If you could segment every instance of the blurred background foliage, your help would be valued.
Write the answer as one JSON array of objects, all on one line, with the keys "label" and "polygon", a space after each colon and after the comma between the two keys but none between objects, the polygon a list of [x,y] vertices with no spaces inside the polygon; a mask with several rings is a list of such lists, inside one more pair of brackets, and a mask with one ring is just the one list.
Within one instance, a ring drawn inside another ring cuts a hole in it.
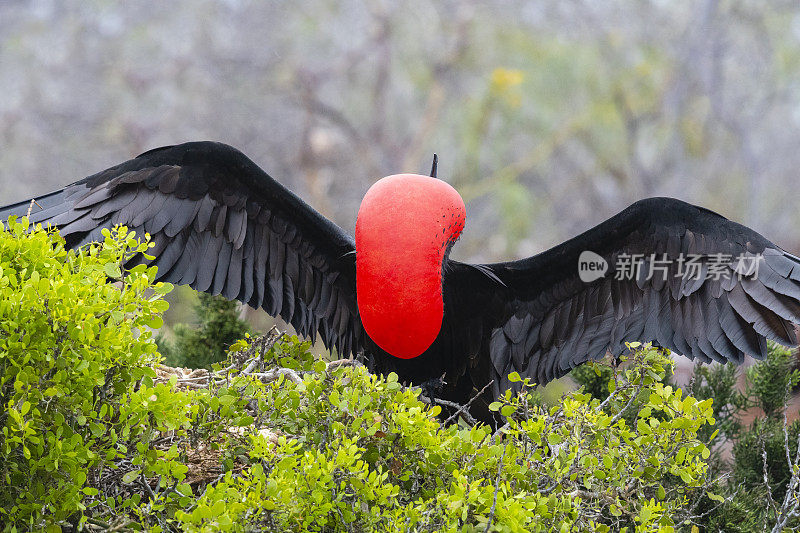
[{"label": "blurred background foliage", "polygon": [[[384,174],[428,171],[433,151],[441,155],[439,175],[457,187],[467,202],[468,224],[453,257],[473,261],[503,260],[535,254],[594,225],[643,196],[667,195],[698,203],[752,226],[791,251],[800,252],[800,212],[797,208],[800,126],[800,5],[792,1],[769,2],[702,0],[697,2],[553,0],[538,1],[341,1],[174,0],[170,2],[124,2],[120,0],[5,0],[0,3],[0,185],[3,204],[53,189],[158,146],[206,138],[233,144],[322,213],[352,232],[359,203],[368,186]],[[176,290],[167,324],[188,320],[197,296]],[[247,313],[255,328],[264,330],[273,320],[253,311]]]}]

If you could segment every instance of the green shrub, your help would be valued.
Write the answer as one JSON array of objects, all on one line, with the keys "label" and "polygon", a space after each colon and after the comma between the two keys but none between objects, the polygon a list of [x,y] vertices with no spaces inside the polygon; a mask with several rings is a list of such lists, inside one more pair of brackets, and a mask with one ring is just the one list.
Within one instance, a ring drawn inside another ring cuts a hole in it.
[{"label": "green shrub", "polygon": [[191,327],[185,324],[179,324],[175,327],[174,340],[169,340],[160,334],[156,339],[160,352],[164,357],[165,363],[174,367],[203,368],[211,368],[212,364],[225,360],[227,350],[235,341],[242,338],[250,330],[249,325],[238,317],[238,302],[227,300],[221,296],[215,296],[205,293],[198,293],[199,298],[195,308],[198,321],[197,327]]},{"label": "green shrub", "polygon": [[793,474],[786,460],[785,443],[796,443],[800,432],[800,419],[785,428],[783,414],[789,399],[791,388],[800,381],[800,371],[793,369],[793,355],[789,350],[777,345],[771,345],[767,359],[747,369],[747,387],[743,407],[760,409],[764,416],[755,419],[748,429],[740,435],[733,447],[734,462],[733,467],[734,481],[742,484],[749,491],[763,485],[765,472],[772,489],[772,494],[777,501],[785,496],[787,483]]},{"label": "green shrub", "polygon": [[614,374],[614,366],[606,364],[596,364],[593,362],[589,362],[574,369],[568,376],[580,387],[582,387],[584,392],[602,401],[610,395],[608,386],[609,382],[613,380]]},{"label": "green shrub", "polygon": [[135,427],[125,415],[126,399],[134,383],[154,375],[148,364],[156,355],[149,328],[161,326],[160,312],[167,307],[161,296],[170,289],[166,284],[153,284],[154,270],[141,266],[128,270],[121,266],[133,255],[148,249],[123,229],[112,233],[104,232],[105,244],[76,252],[66,251],[58,234],[39,229],[29,232],[26,218],[18,222],[12,220],[0,232],[0,399],[2,403],[0,445],[0,521],[8,527],[58,522],[85,510],[87,496],[97,495],[88,478],[92,469],[120,453],[117,437]]},{"label": "green shrub", "polygon": [[[548,531],[671,530],[692,487],[704,485],[709,449],[695,437],[699,428],[711,422],[711,401],[700,402],[661,382],[668,362],[658,351],[647,347],[634,353],[633,366],[616,376],[616,393],[604,404],[584,393],[567,394],[559,407],[545,408],[529,394],[505,397],[493,406],[507,416],[508,424],[495,436],[488,427],[442,426],[434,416],[440,411],[419,401],[418,391],[402,388],[394,374],[379,379],[362,368],[321,363],[294,365],[302,379],[285,372],[266,385],[245,375],[233,379],[242,397],[257,399],[248,454],[249,466],[238,472],[231,471],[200,497],[192,508],[175,513],[183,530],[441,531],[484,531],[490,521],[494,531]],[[622,415],[631,408],[630,398],[644,394],[648,400],[635,408],[635,426],[628,425]],[[266,361],[292,362],[272,351]],[[256,431],[262,427],[270,429],[265,435]]]},{"label": "green shrub", "polygon": [[[788,499],[800,498],[800,485],[796,484],[791,489],[792,475],[799,482],[797,459],[800,420],[788,425],[783,415],[788,403],[791,388],[800,378],[800,372],[794,370],[791,351],[770,342],[767,358],[747,369],[744,391],[738,390],[739,368],[734,364],[697,366],[689,390],[699,399],[714,398],[714,413],[720,432],[710,463],[714,476],[720,478],[714,490],[724,497],[723,503],[702,498],[694,503],[697,515],[702,517],[695,522],[707,531],[748,532],[772,529],[783,511],[779,510],[788,491],[793,490]],[[784,531],[800,530],[800,520],[794,515],[784,525]],[[745,424],[742,419],[755,417],[751,423]]]},{"label": "green shrub", "polygon": [[795,370],[795,356],[790,350],[770,342],[768,357],[763,361],[749,368],[746,373],[747,381],[747,389],[746,393],[752,407],[760,409],[766,418],[780,418],[785,408],[793,387],[800,383],[800,370]]}]

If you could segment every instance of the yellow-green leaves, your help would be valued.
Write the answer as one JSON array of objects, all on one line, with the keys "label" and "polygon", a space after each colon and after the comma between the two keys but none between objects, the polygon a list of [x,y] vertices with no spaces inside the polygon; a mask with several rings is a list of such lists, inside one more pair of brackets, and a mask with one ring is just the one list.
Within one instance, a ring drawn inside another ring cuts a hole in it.
[{"label": "yellow-green leaves", "polygon": [[[685,495],[703,481],[710,452],[698,435],[699,429],[714,423],[711,400],[699,401],[662,382],[671,364],[662,353],[647,345],[632,342],[628,365],[614,375],[588,369],[592,375],[605,376],[610,396],[604,403],[589,394],[578,392],[567,395],[551,408],[545,409],[524,395],[503,398],[489,407],[504,414],[507,407],[513,411],[507,420],[506,438],[527,452],[519,457],[537,478],[547,480],[546,484],[566,493],[581,495],[571,506],[579,516],[601,513],[604,524],[612,524],[611,530],[621,530],[626,527],[640,531],[669,530],[674,527],[673,516],[683,507]],[[578,520],[570,524],[579,530],[602,529],[599,525]]]},{"label": "yellow-green leaves", "polygon": [[167,286],[153,283],[155,269],[138,268],[127,272],[123,266],[134,255],[147,250],[148,244],[139,242],[124,228],[103,231],[104,243],[67,253],[57,232],[31,228],[26,218],[11,220],[0,229],[0,397],[2,401],[0,463],[0,524],[55,525],[68,516],[80,516],[98,490],[87,486],[87,471],[107,457],[118,457],[110,431],[122,432],[128,421],[120,412],[122,393],[153,372],[145,366],[155,358],[155,350],[145,325],[158,323]]},{"label": "yellow-green leaves", "polygon": [[[633,366],[646,366],[618,379],[618,397],[603,406],[589,394],[578,392],[567,395],[556,405],[546,409],[531,393],[520,395],[506,394],[490,407],[507,418],[502,438],[484,426],[441,426],[432,416],[437,412],[418,400],[417,392],[401,387],[393,373],[381,379],[358,367],[335,368],[307,362],[304,354],[278,344],[268,357],[292,367],[309,369],[301,385],[283,379],[253,388],[261,418],[254,421],[286,436],[275,439],[254,436],[250,456],[252,466],[236,477],[227,477],[206,492],[193,508],[176,513],[182,528],[193,532],[205,529],[237,530],[269,520],[272,528],[286,530],[315,528],[400,531],[419,529],[484,531],[491,518],[493,531],[651,531],[673,531],[673,516],[685,503],[685,493],[704,475],[708,450],[693,433],[709,421],[708,403],[691,400],[649,375],[651,369],[659,379],[667,365],[648,347],[631,355]],[[623,410],[634,391],[642,401],[628,412]],[[517,374],[509,380],[525,381]]]}]

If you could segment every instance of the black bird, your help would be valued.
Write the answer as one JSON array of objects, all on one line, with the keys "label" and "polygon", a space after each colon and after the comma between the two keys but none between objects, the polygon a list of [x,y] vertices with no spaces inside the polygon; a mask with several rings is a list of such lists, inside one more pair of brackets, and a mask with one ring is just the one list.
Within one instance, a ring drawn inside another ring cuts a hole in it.
[{"label": "black bird", "polygon": [[[741,363],[746,355],[764,358],[767,338],[788,346],[798,344],[792,324],[800,322],[800,260],[754,231],[708,210],[666,197],[642,200],[581,235],[540,254],[517,261],[474,266],[447,257],[465,222],[464,203],[452,187],[433,177],[404,174],[381,179],[367,193],[359,211],[355,240],[281,185],[235,148],[212,142],[196,142],[156,149],[36,199],[31,221],[57,226],[70,248],[100,239],[100,230],[120,224],[152,236],[159,279],[236,299],[288,321],[303,336],[320,339],[341,356],[361,355],[374,372],[396,371],[403,380],[419,384],[445,375],[440,397],[462,403],[488,383],[487,400],[509,387],[508,374],[514,370],[540,384],[564,375],[583,362],[622,352],[626,341],[648,341],[698,360]],[[27,213],[30,199],[0,209],[0,219]]]}]

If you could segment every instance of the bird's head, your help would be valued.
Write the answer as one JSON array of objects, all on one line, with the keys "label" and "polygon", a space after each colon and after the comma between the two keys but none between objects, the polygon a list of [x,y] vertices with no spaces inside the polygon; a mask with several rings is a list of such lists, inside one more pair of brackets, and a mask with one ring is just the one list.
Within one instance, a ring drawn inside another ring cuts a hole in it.
[{"label": "bird's head", "polygon": [[463,200],[452,186],[434,177],[412,174],[399,174],[382,178],[369,189],[361,203],[356,224],[356,269],[358,310],[366,332],[378,346],[393,356],[405,359],[418,357],[433,343],[440,331],[443,317],[442,268],[451,247],[463,229],[465,221],[465,206]]}]

